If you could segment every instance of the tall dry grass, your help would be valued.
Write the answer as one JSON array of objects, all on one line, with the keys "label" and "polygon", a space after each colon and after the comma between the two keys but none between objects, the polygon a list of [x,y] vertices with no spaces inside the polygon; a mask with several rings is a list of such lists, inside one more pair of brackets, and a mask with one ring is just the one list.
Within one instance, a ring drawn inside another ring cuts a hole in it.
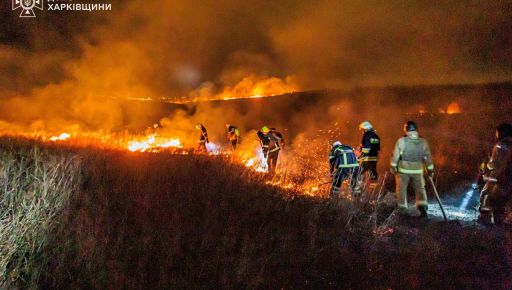
[{"label": "tall dry grass", "polygon": [[[9,230],[5,239],[2,233],[1,253],[7,260],[3,278],[8,287],[48,289],[257,289],[262,288],[305,289],[507,289],[510,281],[511,236],[504,231],[463,227],[459,224],[416,223],[387,218],[384,224],[379,223],[372,203],[379,199],[379,188],[353,202],[342,199],[330,199],[302,196],[265,184],[266,177],[252,172],[221,157],[139,153],[99,150],[91,148],[75,149],[0,139],[3,166],[9,191],[2,191],[2,200],[12,200],[10,208],[2,203],[2,226]],[[389,227],[393,231],[381,232],[382,226]]]},{"label": "tall dry grass", "polygon": [[50,151],[32,144],[7,139],[0,142],[0,272],[2,276],[2,280],[27,285],[32,281],[38,281],[44,269],[39,266],[44,265],[53,257],[45,255],[44,250],[50,243],[49,234],[59,226],[60,218],[64,208],[68,206],[70,196],[79,190],[81,183],[80,160],[75,156],[65,152]]}]

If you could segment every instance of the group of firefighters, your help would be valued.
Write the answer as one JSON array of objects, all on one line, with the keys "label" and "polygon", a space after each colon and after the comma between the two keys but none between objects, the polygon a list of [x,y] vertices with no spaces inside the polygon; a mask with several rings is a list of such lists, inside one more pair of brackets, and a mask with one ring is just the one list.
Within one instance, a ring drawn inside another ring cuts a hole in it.
[{"label": "group of firefighters", "polygon": [[[284,136],[274,128],[270,128],[264,125],[261,130],[256,133],[259,140],[265,159],[266,159],[268,172],[273,174],[275,171],[280,150],[284,147]],[[236,150],[237,145],[241,143],[241,136],[239,128],[231,124],[226,124],[227,134],[227,139],[231,146],[231,150]],[[209,143],[208,135],[205,126],[200,123],[196,124],[196,129],[200,132],[198,142],[198,150],[201,152],[207,152],[207,143]]]},{"label": "group of firefighters", "polygon": [[[427,210],[428,206],[424,175],[425,169],[429,178],[433,178],[434,172],[434,165],[432,156],[428,143],[424,138],[420,137],[417,124],[412,121],[407,121],[403,126],[404,136],[398,139],[394,147],[390,164],[391,173],[395,174],[398,209],[400,213],[407,215],[413,213],[408,209],[407,192],[409,185],[413,188],[416,195],[416,208],[422,217],[427,217]],[[512,124],[504,123],[498,126],[496,130],[496,137],[497,141],[488,160],[482,168],[482,187],[480,195],[479,222],[486,224],[512,224],[512,214],[507,215],[507,211],[512,209]],[[358,127],[363,133],[360,148],[354,148],[339,141],[334,141],[329,155],[330,173],[332,183],[331,192],[331,197],[338,197],[343,183],[347,183],[353,193],[357,193],[361,176],[367,175],[374,185],[378,178],[377,165],[381,148],[381,141],[370,121],[364,121]],[[284,146],[284,136],[274,128],[264,126],[257,133],[267,164],[269,173],[275,173],[279,152]],[[241,140],[240,131],[237,127],[226,123],[227,137],[234,151]],[[209,141],[206,129],[202,124],[197,124],[196,128],[200,131],[199,142],[199,149],[206,151],[206,145]]]}]

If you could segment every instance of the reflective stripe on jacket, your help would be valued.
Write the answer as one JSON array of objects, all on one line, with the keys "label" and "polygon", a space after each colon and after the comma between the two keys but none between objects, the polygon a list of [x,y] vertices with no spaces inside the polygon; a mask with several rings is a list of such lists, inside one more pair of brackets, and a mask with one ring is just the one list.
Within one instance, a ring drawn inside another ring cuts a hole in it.
[{"label": "reflective stripe on jacket", "polygon": [[330,172],[332,173],[339,168],[355,168],[359,166],[358,161],[353,149],[349,146],[344,145],[340,145],[335,147],[331,150],[329,158],[330,168]]},{"label": "reflective stripe on jacket", "polygon": [[270,132],[266,134],[264,134],[260,132],[257,133],[258,137],[260,140],[263,151],[263,153],[267,154],[268,153],[277,151],[281,149],[279,143],[278,139]]},{"label": "reflective stripe on jacket", "polygon": [[361,161],[378,161],[378,157],[380,149],[380,138],[373,129],[370,131],[366,131],[363,135],[361,145],[362,149],[361,150],[362,155],[360,158]]}]

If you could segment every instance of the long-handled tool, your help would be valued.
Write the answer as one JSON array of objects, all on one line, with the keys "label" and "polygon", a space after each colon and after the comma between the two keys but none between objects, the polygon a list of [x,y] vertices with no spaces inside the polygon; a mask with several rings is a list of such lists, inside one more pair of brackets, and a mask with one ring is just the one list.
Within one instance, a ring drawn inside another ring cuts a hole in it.
[{"label": "long-handled tool", "polygon": [[443,215],[445,221],[447,221],[448,220],[443,206],[441,201],[436,187],[432,177],[430,176],[428,176],[428,178],[430,182],[434,192],[435,196],[436,199],[439,205]]}]

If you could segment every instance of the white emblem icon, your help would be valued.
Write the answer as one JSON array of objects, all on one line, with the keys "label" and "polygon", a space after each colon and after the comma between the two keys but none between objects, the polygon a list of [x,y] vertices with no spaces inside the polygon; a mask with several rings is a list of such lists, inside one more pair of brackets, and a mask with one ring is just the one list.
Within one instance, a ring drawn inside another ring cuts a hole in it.
[{"label": "white emblem icon", "polygon": [[20,16],[21,17],[36,17],[34,10],[36,8],[40,10],[44,9],[43,8],[43,0],[12,0],[12,9],[15,10],[19,8],[23,9],[22,10]]}]

